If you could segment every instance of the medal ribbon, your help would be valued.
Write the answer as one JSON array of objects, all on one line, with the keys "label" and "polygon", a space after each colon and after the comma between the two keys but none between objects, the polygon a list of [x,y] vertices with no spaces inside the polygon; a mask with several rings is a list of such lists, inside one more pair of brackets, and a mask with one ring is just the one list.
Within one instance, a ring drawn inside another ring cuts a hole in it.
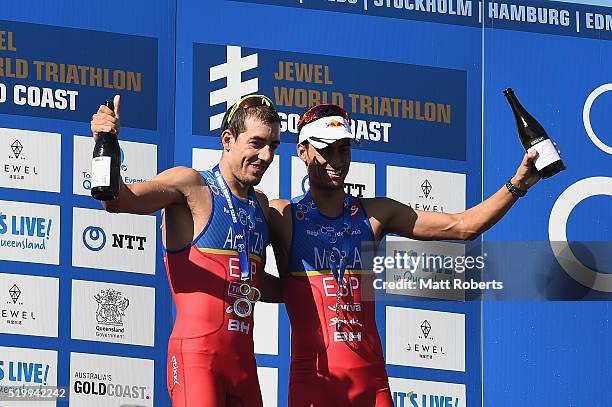
[{"label": "medal ribbon", "polygon": [[249,264],[249,258],[250,236],[255,227],[254,221],[255,213],[256,197],[253,188],[249,188],[248,199],[248,204],[246,214],[246,226],[242,222],[237,216],[235,208],[239,208],[239,201],[231,192],[220,171],[218,164],[212,169],[220,189],[227,202],[227,204],[232,220],[231,228],[233,232],[239,259],[241,272],[241,280],[250,280],[251,274]]},{"label": "medal ribbon", "polygon": [[[336,313],[336,329],[339,330],[341,325],[339,317],[339,311],[341,292],[341,288],[343,285],[343,280],[348,263],[349,257],[349,253],[351,242],[351,212],[349,196],[345,194],[343,205],[343,221],[342,228],[343,228],[340,258],[338,259],[334,250],[334,244],[339,234],[334,230],[334,236],[330,236],[331,232],[329,232],[325,229],[323,216],[319,215],[321,222],[321,229],[317,232],[324,246],[324,251],[329,250],[328,262],[333,275],[337,283],[337,291],[335,311]],[[315,224],[319,220],[315,218]]]}]

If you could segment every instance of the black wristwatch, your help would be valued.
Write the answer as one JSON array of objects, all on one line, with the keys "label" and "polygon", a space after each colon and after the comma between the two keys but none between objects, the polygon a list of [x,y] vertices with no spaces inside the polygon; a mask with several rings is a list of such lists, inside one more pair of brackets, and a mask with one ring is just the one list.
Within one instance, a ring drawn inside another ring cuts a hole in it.
[{"label": "black wristwatch", "polygon": [[511,194],[517,198],[524,197],[527,193],[527,191],[522,190],[517,187],[516,187],[511,183],[511,179],[509,179],[505,185],[508,190]]}]

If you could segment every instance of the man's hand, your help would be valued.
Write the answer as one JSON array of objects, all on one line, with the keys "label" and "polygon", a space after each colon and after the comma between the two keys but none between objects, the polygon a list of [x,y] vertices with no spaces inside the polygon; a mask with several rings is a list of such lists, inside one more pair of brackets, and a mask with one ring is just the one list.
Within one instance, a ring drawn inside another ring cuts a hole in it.
[{"label": "man's hand", "polygon": [[524,157],[515,174],[511,179],[511,183],[516,187],[524,191],[526,191],[540,180],[540,177],[535,166],[534,162],[538,155],[537,150],[533,150],[529,153],[525,153]]},{"label": "man's hand", "polygon": [[114,112],[105,105],[101,105],[96,113],[92,116],[91,127],[95,141],[97,141],[99,131],[100,132],[106,132],[118,135],[120,130],[120,95],[115,95],[113,100],[114,108]]},{"label": "man's hand", "polygon": [[[538,152],[534,150],[530,153],[526,153],[515,175],[511,179],[512,185],[524,191],[526,191],[538,182],[541,178],[539,175],[535,166],[535,161],[538,156]],[[554,141],[553,144],[556,148],[557,145]],[[560,156],[560,152],[558,149],[557,151]]]}]

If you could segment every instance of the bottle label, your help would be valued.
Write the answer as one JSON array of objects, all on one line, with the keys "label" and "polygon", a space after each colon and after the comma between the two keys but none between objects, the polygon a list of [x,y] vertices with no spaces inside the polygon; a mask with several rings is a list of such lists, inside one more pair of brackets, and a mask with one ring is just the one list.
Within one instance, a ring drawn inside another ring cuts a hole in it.
[{"label": "bottle label", "polygon": [[528,153],[535,149],[538,151],[538,156],[534,163],[537,170],[539,171],[544,168],[550,164],[560,160],[560,157],[555,147],[550,139],[546,139],[533,146],[527,150]]},{"label": "bottle label", "polygon": [[92,158],[92,166],[91,187],[99,187],[110,186],[111,176],[110,177],[111,169],[111,157],[107,156],[103,156],[99,157]]}]

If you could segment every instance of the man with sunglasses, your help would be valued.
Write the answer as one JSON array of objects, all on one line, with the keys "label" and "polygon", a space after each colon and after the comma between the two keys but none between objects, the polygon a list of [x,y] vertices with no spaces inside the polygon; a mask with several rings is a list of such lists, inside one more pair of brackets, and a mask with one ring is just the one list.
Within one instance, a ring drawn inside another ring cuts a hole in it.
[{"label": "man with sunglasses", "polygon": [[[258,184],[274,157],[275,151],[280,142],[280,119],[270,99],[261,95],[249,95],[236,103],[227,111],[222,122],[220,139],[223,149],[221,160],[211,171],[199,172],[187,167],[174,167],[162,172],[150,181],[131,184],[121,184],[117,200],[103,202],[107,211],[140,214],[150,214],[162,209],[162,238],[165,249],[164,261],[176,308],[176,317],[168,348],[167,383],[173,406],[262,406],[253,347],[253,305],[260,297],[268,278],[263,270],[268,239],[267,219],[269,215],[268,200],[264,194],[252,188]],[[103,104],[92,118],[91,127],[95,138],[98,132],[119,133],[120,99],[116,95],[114,112]]]},{"label": "man with sunglasses", "polygon": [[271,200],[270,232],[282,284],[282,293],[291,324],[291,363],[289,397],[289,407],[368,406],[393,406],[380,339],[376,326],[372,271],[364,268],[372,262],[363,257],[368,255],[361,246],[373,241],[374,247],[389,233],[420,240],[468,240],[474,238],[495,224],[527,189],[540,180],[532,163],[537,155],[527,153],[513,178],[486,201],[459,214],[419,211],[391,199],[383,197],[360,199],[345,193],[343,184],[350,167],[352,135],[349,114],[337,105],[317,105],[305,112],[298,123],[298,137],[297,154],[307,167],[310,189],[306,194],[291,200]]}]

